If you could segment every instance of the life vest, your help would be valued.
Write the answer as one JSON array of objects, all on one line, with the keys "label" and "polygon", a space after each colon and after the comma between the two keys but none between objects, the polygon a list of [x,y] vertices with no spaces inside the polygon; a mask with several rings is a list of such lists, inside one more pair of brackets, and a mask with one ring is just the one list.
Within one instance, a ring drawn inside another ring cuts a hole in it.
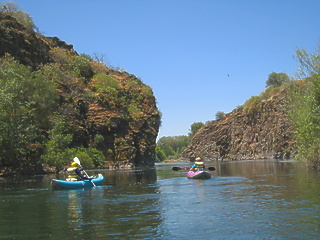
[{"label": "life vest", "polygon": [[79,180],[76,178],[78,177],[75,171],[77,168],[78,167],[69,167],[67,170],[68,176],[66,180],[69,181],[75,181]]},{"label": "life vest", "polygon": [[195,162],[196,166],[196,170],[204,168],[204,162]]}]

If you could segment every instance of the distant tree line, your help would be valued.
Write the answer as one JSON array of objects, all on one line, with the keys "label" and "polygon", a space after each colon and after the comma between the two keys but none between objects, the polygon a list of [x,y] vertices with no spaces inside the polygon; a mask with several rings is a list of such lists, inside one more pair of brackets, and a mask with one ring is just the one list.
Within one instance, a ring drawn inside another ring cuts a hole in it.
[{"label": "distant tree line", "polygon": [[170,159],[176,159],[180,158],[181,154],[186,148],[189,144],[194,135],[204,126],[204,123],[200,122],[196,122],[191,125],[191,126],[189,130],[189,134],[187,135],[175,136],[162,137],[157,141],[156,154],[157,161],[162,161]]}]

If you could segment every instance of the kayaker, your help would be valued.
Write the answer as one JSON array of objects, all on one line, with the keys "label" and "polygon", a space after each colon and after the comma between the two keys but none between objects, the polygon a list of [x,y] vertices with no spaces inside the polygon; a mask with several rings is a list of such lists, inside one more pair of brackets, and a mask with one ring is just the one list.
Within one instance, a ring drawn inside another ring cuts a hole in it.
[{"label": "kayaker", "polygon": [[200,157],[197,157],[195,160],[195,162],[190,169],[190,171],[196,171],[201,169],[205,169],[205,166],[203,160],[202,162]]},{"label": "kayaker", "polygon": [[77,168],[75,171],[75,173],[79,176],[81,180],[90,180],[93,178],[86,176],[88,175],[84,174],[83,168]]},{"label": "kayaker", "polygon": [[68,178],[65,180],[70,181],[77,181],[79,177],[81,180],[88,179],[93,179],[84,174],[83,170],[78,163],[74,162],[72,162],[70,166],[67,170],[68,174]]},{"label": "kayaker", "polygon": [[78,176],[76,172],[76,170],[79,166],[76,162],[72,162],[70,166],[70,167],[67,168],[67,170],[68,176],[66,180],[69,181],[76,181],[78,180]]}]

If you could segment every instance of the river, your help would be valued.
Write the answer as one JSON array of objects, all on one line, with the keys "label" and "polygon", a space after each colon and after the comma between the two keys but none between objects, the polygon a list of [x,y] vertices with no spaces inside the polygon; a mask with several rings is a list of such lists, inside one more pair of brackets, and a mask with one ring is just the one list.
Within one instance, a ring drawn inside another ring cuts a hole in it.
[{"label": "river", "polygon": [[107,170],[91,171],[91,174],[102,173],[105,178],[104,185],[92,188],[76,190],[52,190],[50,184],[52,178],[63,178],[64,174],[31,176],[19,176],[7,178],[0,178],[0,239],[126,239],[252,239],[320,239],[320,173],[309,169],[294,161],[282,161],[261,160],[257,161],[208,162],[205,166],[216,166],[216,171],[212,172],[212,178],[208,180],[187,180],[185,171],[171,171],[172,166],[186,167],[191,165],[186,163],[164,164],[157,164],[155,168],[126,170]]}]

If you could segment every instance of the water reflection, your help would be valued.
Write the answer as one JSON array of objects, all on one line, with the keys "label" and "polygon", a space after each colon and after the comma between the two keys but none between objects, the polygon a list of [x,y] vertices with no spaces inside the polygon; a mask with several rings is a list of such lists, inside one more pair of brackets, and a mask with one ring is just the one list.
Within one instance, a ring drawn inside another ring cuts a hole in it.
[{"label": "water reflection", "polygon": [[81,204],[75,191],[68,191],[68,199],[69,197],[67,212],[68,217],[68,221],[72,228],[76,230],[77,229],[81,226],[82,222],[81,219],[83,218],[82,215],[82,206],[79,204]]},{"label": "water reflection", "polygon": [[[235,162],[215,163],[217,170],[212,179],[203,181],[187,181],[183,178],[167,181],[169,184],[161,184],[161,203],[167,217],[162,223],[160,228],[171,239],[198,238],[199,234],[189,230],[197,228],[217,239],[316,239],[320,234],[320,190],[319,186],[320,180],[320,173],[310,172],[301,165],[295,162],[255,161]],[[206,237],[205,233],[199,236]],[[172,191],[174,185],[176,191]]]},{"label": "water reflection", "polygon": [[61,203],[58,205],[64,205],[64,198],[67,202],[66,217],[70,231],[77,235],[77,231],[81,231],[82,234],[86,234],[87,239],[93,238],[98,236],[103,237],[110,237],[113,239],[123,239],[127,236],[154,236],[157,227],[162,218],[159,216],[158,201],[159,190],[155,184],[156,180],[156,171],[154,167],[149,169],[119,170],[103,171],[106,181],[103,186],[94,188],[66,191],[53,191]]},{"label": "water reflection", "polygon": [[136,168],[134,169],[123,169],[109,170],[104,172],[104,175],[106,179],[106,184],[123,185],[130,183],[130,184],[141,183],[154,183],[157,179],[156,169],[154,168]]},{"label": "water reflection", "polygon": [[129,169],[92,171],[91,174],[103,173],[105,180],[104,185],[92,188],[75,190],[61,190],[53,191],[50,186],[51,178],[64,178],[59,175],[29,177],[25,176],[0,180],[0,194],[1,198],[0,211],[0,225],[1,239],[44,239],[48,238],[57,239],[168,239],[210,238],[219,239],[316,239],[320,234],[320,173],[308,171],[301,165],[294,162],[259,161],[240,161],[238,162],[206,163],[207,166],[215,166],[217,170],[212,173],[212,178],[208,180],[190,180],[186,178],[186,171],[171,171],[172,166],[189,167],[189,163],[157,164],[155,168],[143,169]]}]

